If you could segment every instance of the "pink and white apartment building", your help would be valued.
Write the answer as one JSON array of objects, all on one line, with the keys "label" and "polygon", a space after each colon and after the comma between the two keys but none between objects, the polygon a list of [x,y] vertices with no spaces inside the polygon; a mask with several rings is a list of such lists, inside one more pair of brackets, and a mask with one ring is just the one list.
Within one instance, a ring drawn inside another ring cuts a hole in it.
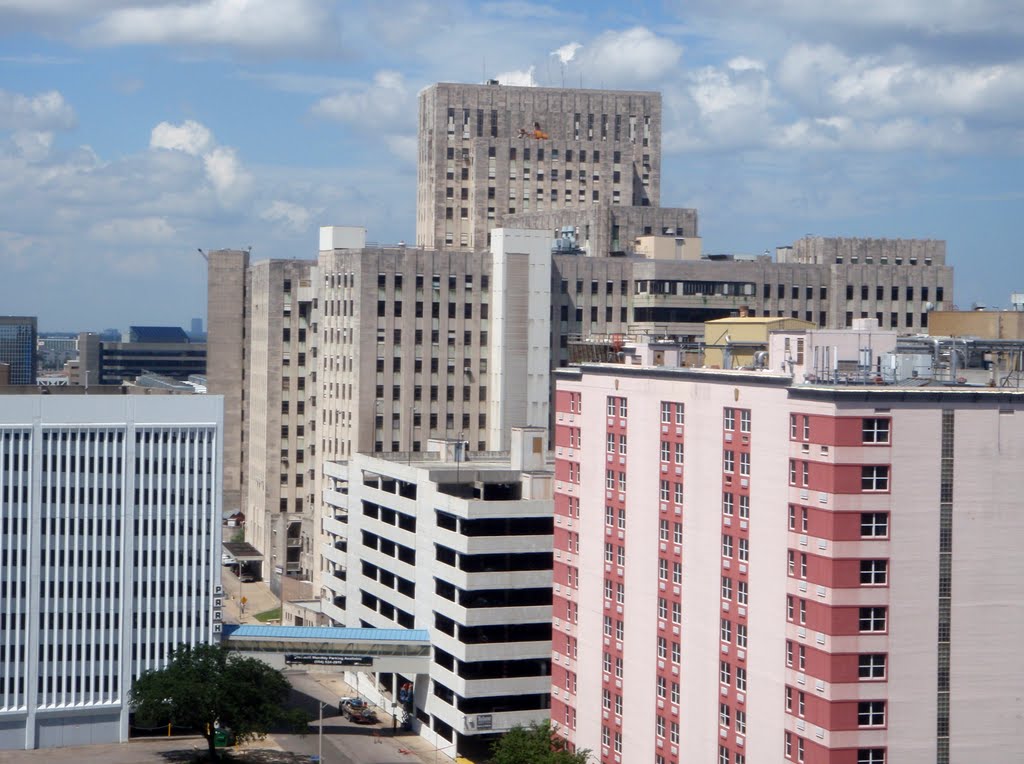
[{"label": "pink and white apartment building", "polygon": [[1024,653],[1013,646],[1024,624],[1024,392],[999,389],[805,386],[779,374],[594,364],[561,371],[557,375],[552,721],[576,749],[588,748],[602,764],[786,764],[928,764],[1020,761],[1024,747]]}]

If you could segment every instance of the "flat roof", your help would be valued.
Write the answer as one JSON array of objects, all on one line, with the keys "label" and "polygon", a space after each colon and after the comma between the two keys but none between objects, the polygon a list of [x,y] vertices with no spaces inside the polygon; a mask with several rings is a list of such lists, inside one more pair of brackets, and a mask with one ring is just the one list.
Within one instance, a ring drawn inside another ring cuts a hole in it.
[{"label": "flat roof", "polygon": [[223,549],[235,559],[241,561],[249,561],[262,560],[263,556],[254,546],[247,542],[222,542]]},{"label": "flat roof", "polygon": [[430,642],[429,631],[424,629],[394,629],[292,626],[242,624],[224,624],[223,635],[227,637],[249,639],[257,638],[332,641],[403,642]]}]

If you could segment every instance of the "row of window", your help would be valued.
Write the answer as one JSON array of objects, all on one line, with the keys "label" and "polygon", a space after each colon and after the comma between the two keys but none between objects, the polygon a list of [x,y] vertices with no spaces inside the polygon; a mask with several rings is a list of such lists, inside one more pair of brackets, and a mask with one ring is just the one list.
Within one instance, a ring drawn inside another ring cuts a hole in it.
[{"label": "row of window", "polygon": [[[890,465],[862,465],[860,487],[862,492],[888,492],[890,484]],[[789,459],[789,486],[809,487],[809,462]],[[725,471],[732,472],[732,451],[726,451],[724,459]],[[747,465],[748,472],[743,473],[741,460],[741,474],[749,474],[749,458]]]},{"label": "row of window", "polygon": [[[866,444],[890,444],[891,418],[867,417],[862,419],[862,434],[861,443]],[[790,440],[810,441],[810,416],[806,415],[790,414]],[[802,363],[802,347],[798,353],[797,363]]]},{"label": "row of window", "polygon": [[[796,761],[800,764],[806,761],[806,744],[804,738],[797,736],[787,730],[784,734],[784,754],[787,759]],[[856,764],[885,764],[885,749],[877,748],[870,749],[857,749]]]}]

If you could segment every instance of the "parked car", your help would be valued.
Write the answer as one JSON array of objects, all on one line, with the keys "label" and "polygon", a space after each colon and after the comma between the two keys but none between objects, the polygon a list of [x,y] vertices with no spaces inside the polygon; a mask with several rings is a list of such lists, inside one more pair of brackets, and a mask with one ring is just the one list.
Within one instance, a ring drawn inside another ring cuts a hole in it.
[{"label": "parked car", "polygon": [[373,710],[367,707],[359,710],[353,709],[348,709],[348,718],[355,723],[360,724],[374,724],[378,722],[378,718]]},{"label": "parked car", "polygon": [[242,583],[252,583],[257,581],[257,576],[250,574],[244,573],[239,576],[239,581]]},{"label": "parked car", "polygon": [[348,708],[361,710],[367,708],[367,704],[363,698],[356,696],[339,699],[339,714],[344,715],[346,714],[346,709]]}]

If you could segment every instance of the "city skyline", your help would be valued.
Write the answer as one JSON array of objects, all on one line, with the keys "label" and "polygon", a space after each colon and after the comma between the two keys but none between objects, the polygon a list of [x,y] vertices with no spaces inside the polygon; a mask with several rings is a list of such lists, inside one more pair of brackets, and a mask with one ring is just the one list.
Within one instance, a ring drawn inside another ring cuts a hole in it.
[{"label": "city skyline", "polygon": [[902,6],[744,2],[725,11],[700,1],[683,9],[646,3],[630,9],[609,4],[498,2],[447,6],[445,12],[408,2],[403,13],[310,2],[90,2],[5,0],[0,8],[0,158],[7,172],[0,186],[0,265],[7,275],[0,288],[4,312],[38,314],[41,332],[143,323],[184,325],[204,313],[206,267],[195,248],[253,247],[253,258],[315,258],[318,225],[364,225],[375,242],[415,241],[416,97],[420,89],[438,81],[628,88],[660,91],[664,99],[662,205],[698,209],[705,251],[763,252],[806,235],[935,238],[947,240],[959,307],[1006,305],[1022,274],[1014,258],[1012,214],[1020,205],[1022,65],[1013,45],[1021,23],[998,1],[973,4],[969,12],[953,2]]}]

